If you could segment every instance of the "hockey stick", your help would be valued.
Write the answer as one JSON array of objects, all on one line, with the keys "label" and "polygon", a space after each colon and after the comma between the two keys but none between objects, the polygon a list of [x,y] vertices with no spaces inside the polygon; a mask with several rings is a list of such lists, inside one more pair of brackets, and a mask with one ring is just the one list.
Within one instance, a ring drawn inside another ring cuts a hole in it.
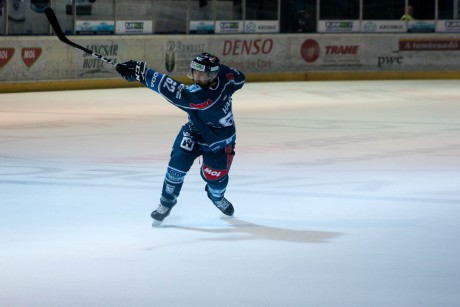
[{"label": "hockey stick", "polygon": [[118,63],[111,59],[105,57],[93,51],[75,43],[71,41],[66,37],[61,28],[58,21],[56,16],[52,8],[48,7],[45,10],[45,14],[49,22],[58,38],[64,43],[81,50],[88,54],[89,54],[105,62],[113,65],[117,67]]}]

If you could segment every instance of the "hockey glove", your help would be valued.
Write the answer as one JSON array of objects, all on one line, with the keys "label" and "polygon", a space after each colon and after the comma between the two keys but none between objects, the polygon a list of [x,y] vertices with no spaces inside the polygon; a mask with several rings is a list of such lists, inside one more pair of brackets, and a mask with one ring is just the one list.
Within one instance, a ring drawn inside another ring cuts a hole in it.
[{"label": "hockey glove", "polygon": [[117,65],[116,68],[117,72],[126,80],[130,82],[137,81],[141,82],[141,83],[145,84],[145,75],[147,70],[146,63],[144,62],[131,60]]}]

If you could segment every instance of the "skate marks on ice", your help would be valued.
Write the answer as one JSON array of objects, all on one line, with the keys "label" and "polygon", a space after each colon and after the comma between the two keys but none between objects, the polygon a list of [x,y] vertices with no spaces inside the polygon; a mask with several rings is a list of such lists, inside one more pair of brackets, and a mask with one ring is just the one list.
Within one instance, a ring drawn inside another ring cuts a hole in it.
[{"label": "skate marks on ice", "polygon": [[171,228],[189,231],[211,234],[224,234],[225,236],[216,238],[214,237],[202,238],[199,240],[212,241],[233,241],[256,240],[278,241],[298,243],[325,243],[342,234],[337,232],[302,230],[294,230],[277,227],[265,226],[245,221],[241,219],[232,217],[222,217],[221,220],[227,222],[230,227],[220,228],[209,228],[182,226],[168,225],[159,226],[161,228]]}]

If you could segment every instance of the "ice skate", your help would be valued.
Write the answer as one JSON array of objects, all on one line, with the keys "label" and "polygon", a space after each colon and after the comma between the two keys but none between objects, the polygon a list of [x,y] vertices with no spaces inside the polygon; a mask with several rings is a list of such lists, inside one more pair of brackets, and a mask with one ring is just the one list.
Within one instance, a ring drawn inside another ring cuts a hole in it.
[{"label": "ice skate", "polygon": [[233,216],[234,211],[234,207],[225,197],[220,200],[211,200],[216,207],[224,214],[228,216]]},{"label": "ice skate", "polygon": [[208,197],[219,210],[224,214],[228,216],[232,216],[234,212],[234,208],[232,204],[224,197],[220,200],[217,200],[213,199],[213,197],[209,187],[206,184],[205,189],[206,193],[207,191]]},{"label": "ice skate", "polygon": [[153,222],[152,225],[153,227],[158,226],[159,226],[166,217],[170,214],[171,208],[169,207],[163,206],[165,205],[160,204],[158,208],[151,213],[151,217],[153,218]]}]

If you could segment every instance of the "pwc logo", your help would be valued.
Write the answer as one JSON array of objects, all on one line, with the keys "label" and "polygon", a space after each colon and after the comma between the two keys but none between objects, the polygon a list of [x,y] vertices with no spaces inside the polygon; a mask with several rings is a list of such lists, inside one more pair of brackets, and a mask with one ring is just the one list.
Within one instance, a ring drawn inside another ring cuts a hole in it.
[{"label": "pwc logo", "polygon": [[10,61],[13,56],[15,52],[15,49],[13,48],[0,48],[0,68],[2,68]]},{"label": "pwc logo", "polygon": [[22,48],[21,53],[22,59],[25,65],[29,68],[38,60],[42,52],[42,48],[36,47],[35,48],[25,47],[26,48]]}]

